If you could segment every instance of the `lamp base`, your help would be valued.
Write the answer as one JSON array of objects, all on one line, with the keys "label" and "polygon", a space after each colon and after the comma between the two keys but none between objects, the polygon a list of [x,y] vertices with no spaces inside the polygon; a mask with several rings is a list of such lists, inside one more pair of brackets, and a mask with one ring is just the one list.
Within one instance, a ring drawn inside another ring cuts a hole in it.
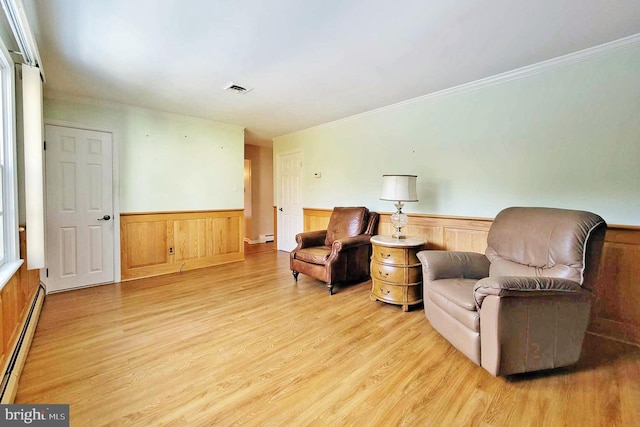
[{"label": "lamp base", "polygon": [[406,239],[406,234],[405,236],[402,232],[401,234],[400,228],[399,230],[398,228],[396,232],[392,234],[392,238],[397,239]]},{"label": "lamp base", "polygon": [[404,227],[408,222],[408,216],[402,212],[403,202],[398,201],[395,205],[398,211],[391,215],[390,220],[396,231],[393,233],[392,238],[397,239],[405,239],[406,237],[401,231],[402,227]]}]

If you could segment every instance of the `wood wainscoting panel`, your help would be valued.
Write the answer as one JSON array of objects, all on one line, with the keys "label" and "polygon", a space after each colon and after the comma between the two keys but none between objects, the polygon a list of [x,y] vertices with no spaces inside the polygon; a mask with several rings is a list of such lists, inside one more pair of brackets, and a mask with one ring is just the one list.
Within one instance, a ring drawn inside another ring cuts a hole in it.
[{"label": "wood wainscoting panel", "polygon": [[[408,236],[418,236],[424,238],[428,249],[443,249],[443,228],[439,226],[434,226],[427,224],[419,224],[412,218],[410,218],[410,223],[401,230]],[[392,235],[395,231],[395,229],[391,223],[389,214],[381,214],[376,234],[383,235]]]},{"label": "wood wainscoting panel", "polygon": [[327,229],[330,217],[332,213],[332,209],[321,209],[303,208],[304,228],[305,233],[309,231],[323,230]]},{"label": "wood wainscoting panel", "polygon": [[[492,219],[476,218],[453,217],[419,214],[409,214],[409,224],[402,229],[406,235],[424,238],[427,242],[426,247],[433,250],[468,251],[484,253],[487,245],[487,235]],[[391,214],[382,212],[376,234],[390,235],[394,233],[394,228],[390,220]]]},{"label": "wood wainscoting panel", "polygon": [[201,258],[213,255],[213,236],[211,224],[211,219],[189,219],[185,220],[177,220],[173,221],[173,238],[175,250],[175,261],[183,261]]},{"label": "wood wainscoting panel", "polygon": [[216,218],[213,219],[214,251],[215,256],[230,253],[236,253],[244,249],[242,234],[242,230],[240,221],[241,217],[237,217],[229,216],[230,217]]},{"label": "wood wainscoting panel", "polygon": [[129,280],[243,260],[244,256],[243,235],[243,210],[238,210],[223,211],[179,212],[144,214],[121,214],[121,240],[122,280]]},{"label": "wood wainscoting panel", "polygon": [[450,228],[444,228],[444,249],[451,251],[469,251],[473,252],[484,253],[487,247],[487,241],[488,231],[484,231]]},{"label": "wood wainscoting panel", "polygon": [[13,336],[20,321],[20,316],[22,309],[22,295],[19,284],[19,279],[18,274],[14,274],[8,282],[4,286],[0,294],[2,315],[2,330],[3,352],[3,360],[9,355],[15,340]]},{"label": "wood wainscoting panel", "polygon": [[[595,296],[588,332],[631,343],[640,345],[640,267],[640,226],[610,225],[606,234],[595,290]],[[484,253],[487,246],[487,235],[493,219],[417,214],[409,214],[409,223],[403,230],[406,235],[424,238],[427,242],[427,248],[434,250],[465,251]],[[325,228],[332,209],[304,208],[305,231]],[[390,220],[391,213],[381,213],[376,234],[391,235],[394,230]]]},{"label": "wood wainscoting panel", "polygon": [[167,221],[129,222],[123,227],[127,236],[128,245],[123,247],[126,251],[127,265],[131,268],[137,268],[154,265],[162,264],[167,262],[167,239],[168,235],[167,230]]},{"label": "wood wainscoting panel", "polygon": [[592,313],[592,320],[589,330],[595,333],[640,345],[640,228],[622,228],[618,226],[613,226],[607,229],[595,291],[595,301]]},{"label": "wood wainscoting panel", "polygon": [[[29,312],[32,303],[37,294],[39,283],[39,270],[27,270],[26,253],[26,230],[21,226],[19,234],[19,240],[20,258],[25,260],[18,271],[13,275],[0,292],[0,365],[3,377],[7,376],[11,356],[18,345],[21,331]],[[2,403],[12,403],[7,401],[3,398]],[[19,376],[19,371],[12,374]]]},{"label": "wood wainscoting panel", "polygon": [[[406,235],[425,238],[427,249],[459,251],[471,251],[484,253],[487,245],[486,239],[492,220],[484,218],[475,218],[418,214],[409,214],[409,224],[402,229]],[[313,208],[303,208],[304,220],[304,232],[326,229],[333,209]],[[393,234],[394,228],[390,221],[391,213],[381,213],[376,234],[387,235]]]}]

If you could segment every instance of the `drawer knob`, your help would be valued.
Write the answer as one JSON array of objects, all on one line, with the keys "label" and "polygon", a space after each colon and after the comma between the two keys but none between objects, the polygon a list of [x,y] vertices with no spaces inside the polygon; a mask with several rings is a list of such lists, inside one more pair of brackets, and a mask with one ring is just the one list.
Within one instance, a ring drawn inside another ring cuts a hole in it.
[{"label": "drawer knob", "polygon": [[391,257],[391,254],[389,253],[386,254],[382,252],[380,252],[380,256],[384,258],[388,258]]},{"label": "drawer knob", "polygon": [[380,286],[380,290],[382,294],[387,294],[387,296],[390,292],[390,289],[385,289],[381,287]]},{"label": "drawer knob", "polygon": [[389,273],[383,273],[383,272],[379,270],[379,274],[382,276],[383,275],[386,277],[388,277]]}]

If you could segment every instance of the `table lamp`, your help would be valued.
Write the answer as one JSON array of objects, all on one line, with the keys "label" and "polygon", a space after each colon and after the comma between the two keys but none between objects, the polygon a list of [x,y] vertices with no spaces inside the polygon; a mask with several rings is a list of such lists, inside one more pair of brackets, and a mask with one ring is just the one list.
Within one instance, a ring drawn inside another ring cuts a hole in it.
[{"label": "table lamp", "polygon": [[383,175],[383,187],[382,194],[380,198],[382,200],[396,201],[395,206],[397,210],[391,217],[391,222],[396,230],[392,237],[398,239],[403,239],[407,237],[401,232],[401,228],[405,226],[408,222],[408,216],[402,212],[403,202],[418,202],[416,188],[416,175]]}]

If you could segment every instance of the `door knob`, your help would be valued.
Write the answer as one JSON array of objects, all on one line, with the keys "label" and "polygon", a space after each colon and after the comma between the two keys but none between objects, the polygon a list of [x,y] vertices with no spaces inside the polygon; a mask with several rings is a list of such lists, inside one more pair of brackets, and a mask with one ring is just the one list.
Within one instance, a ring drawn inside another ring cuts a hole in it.
[{"label": "door knob", "polygon": [[111,219],[110,215],[104,215],[102,218],[98,218],[98,221],[107,221]]}]

